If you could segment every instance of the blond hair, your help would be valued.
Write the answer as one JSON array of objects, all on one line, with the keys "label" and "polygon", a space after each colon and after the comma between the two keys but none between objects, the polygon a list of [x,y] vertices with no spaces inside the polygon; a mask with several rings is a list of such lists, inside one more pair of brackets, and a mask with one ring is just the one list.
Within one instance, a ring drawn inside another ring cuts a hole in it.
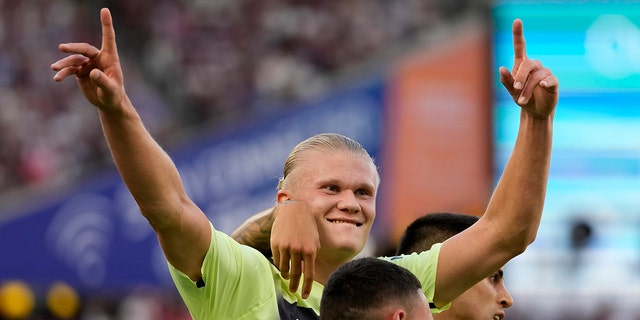
[{"label": "blond hair", "polygon": [[306,139],[296,145],[289,154],[284,164],[282,177],[280,177],[277,188],[279,190],[283,189],[283,185],[285,180],[296,166],[306,151],[315,150],[328,151],[340,151],[349,152],[358,155],[364,156],[371,160],[373,166],[375,167],[375,162],[374,160],[360,143],[350,138],[340,134],[334,133],[321,133]]}]

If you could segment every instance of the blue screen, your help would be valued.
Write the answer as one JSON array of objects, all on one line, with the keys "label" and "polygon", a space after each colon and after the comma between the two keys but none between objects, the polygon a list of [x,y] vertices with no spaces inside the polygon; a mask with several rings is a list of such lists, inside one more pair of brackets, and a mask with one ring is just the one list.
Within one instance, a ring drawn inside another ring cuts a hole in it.
[{"label": "blue screen", "polygon": [[537,239],[524,254],[507,265],[507,285],[515,297],[517,308],[536,310],[541,317],[548,319],[544,312],[557,315],[560,309],[591,315],[611,307],[627,314],[638,314],[634,306],[640,295],[640,103],[640,2],[562,2],[502,1],[494,4],[492,11],[494,46],[494,136],[496,179],[498,178],[512,149],[518,129],[519,109],[501,85],[497,76],[498,66],[513,67],[513,50],[511,28],[514,19],[519,17],[523,21],[529,59],[538,59],[556,75],[560,83],[560,98],[554,119],[554,142],[550,176],[544,213]]}]

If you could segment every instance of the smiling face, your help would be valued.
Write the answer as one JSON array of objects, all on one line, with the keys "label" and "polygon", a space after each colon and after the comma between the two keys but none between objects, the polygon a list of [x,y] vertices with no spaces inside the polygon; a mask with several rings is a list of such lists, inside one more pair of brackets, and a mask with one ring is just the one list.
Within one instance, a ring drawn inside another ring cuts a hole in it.
[{"label": "smiling face", "polygon": [[297,160],[295,168],[288,175],[285,185],[290,199],[278,199],[282,200],[304,200],[309,204],[317,223],[321,245],[318,258],[349,260],[359,253],[366,243],[375,217],[375,208],[376,194],[379,182],[377,170],[371,158],[365,153],[359,153],[347,150],[320,150],[310,149],[303,152]]}]

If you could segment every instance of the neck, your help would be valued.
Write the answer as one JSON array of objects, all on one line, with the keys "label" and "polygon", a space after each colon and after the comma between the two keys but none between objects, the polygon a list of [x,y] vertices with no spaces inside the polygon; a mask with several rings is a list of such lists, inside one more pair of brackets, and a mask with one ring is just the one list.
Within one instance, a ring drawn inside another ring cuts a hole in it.
[{"label": "neck", "polygon": [[316,259],[315,268],[315,273],[314,280],[324,285],[325,285],[328,279],[332,272],[336,270],[339,266],[353,259],[353,254],[348,254],[342,255],[334,252],[333,254],[323,254],[321,249]]}]

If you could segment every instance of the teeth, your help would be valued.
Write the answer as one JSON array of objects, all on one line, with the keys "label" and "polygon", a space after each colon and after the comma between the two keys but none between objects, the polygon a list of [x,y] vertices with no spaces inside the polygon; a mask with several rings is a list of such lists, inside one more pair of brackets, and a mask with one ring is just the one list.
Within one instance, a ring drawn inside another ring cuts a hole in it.
[{"label": "teeth", "polygon": [[358,225],[358,224],[346,221],[336,220],[333,220],[329,221],[335,224],[340,224],[345,223],[347,224]]},{"label": "teeth", "polygon": [[500,317],[496,315],[494,317],[493,315],[493,320],[500,320]]},{"label": "teeth", "polygon": [[332,220],[328,219],[327,221],[328,221],[335,224],[340,224],[344,223],[353,225],[357,227],[359,227],[363,225],[363,223],[352,222],[348,221],[340,220]]}]

